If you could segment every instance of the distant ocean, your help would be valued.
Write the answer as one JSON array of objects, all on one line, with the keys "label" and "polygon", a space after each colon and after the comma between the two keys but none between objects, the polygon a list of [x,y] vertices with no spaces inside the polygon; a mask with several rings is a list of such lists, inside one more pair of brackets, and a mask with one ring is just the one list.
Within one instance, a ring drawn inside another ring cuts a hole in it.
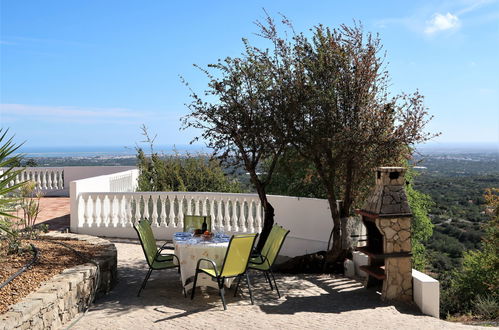
[{"label": "distant ocean", "polygon": [[[18,152],[28,158],[32,157],[36,158],[43,157],[94,157],[123,156],[123,157],[136,155],[136,146],[81,146],[39,147],[21,146]],[[201,145],[159,145],[154,147],[154,151],[163,154],[173,154],[175,151],[181,154],[190,153],[208,153],[209,149]],[[141,146],[144,150],[145,153],[150,153],[149,147]]]},{"label": "distant ocean", "polygon": [[[27,157],[82,157],[86,158],[91,157],[104,157],[113,156],[117,157],[121,156],[124,157],[136,155],[136,151],[135,146],[72,146],[50,147],[31,147],[26,145],[21,147],[19,151]],[[499,153],[499,142],[475,143],[447,143],[432,142],[418,146],[417,149],[420,153],[425,154],[445,153],[449,154],[462,153]],[[204,154],[211,153],[210,149],[202,145],[159,145],[154,147],[154,151],[163,154],[172,154],[176,151],[181,154],[190,153],[200,153]],[[150,153],[149,146],[141,146],[146,153]]]}]

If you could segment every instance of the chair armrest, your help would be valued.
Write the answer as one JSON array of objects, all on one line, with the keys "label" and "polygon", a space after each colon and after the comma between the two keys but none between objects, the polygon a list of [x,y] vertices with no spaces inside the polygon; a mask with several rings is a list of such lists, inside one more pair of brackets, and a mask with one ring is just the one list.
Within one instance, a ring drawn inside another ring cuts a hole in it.
[{"label": "chair armrest", "polygon": [[209,259],[202,258],[198,260],[196,268],[196,272],[198,271],[201,261],[206,261],[210,263],[215,271],[216,276],[218,277],[219,275],[218,270],[216,264],[213,260]]},{"label": "chair armrest", "polygon": [[173,247],[169,247],[165,246],[170,243],[169,242],[165,242],[160,248],[160,250],[174,250],[174,249]]},{"label": "chair armrest", "polygon": [[250,263],[260,265],[265,263],[266,260],[268,262],[267,258],[265,256],[261,255],[258,256],[254,258],[260,258],[260,261],[252,261],[250,258]]}]

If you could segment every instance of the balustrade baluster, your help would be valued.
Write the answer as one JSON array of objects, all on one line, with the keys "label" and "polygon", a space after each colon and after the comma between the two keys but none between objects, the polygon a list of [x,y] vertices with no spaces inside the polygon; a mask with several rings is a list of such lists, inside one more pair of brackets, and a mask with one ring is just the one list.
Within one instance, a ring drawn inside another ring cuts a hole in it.
[{"label": "balustrade baluster", "polygon": [[52,172],[48,170],[45,171],[47,178],[47,189],[52,189],[52,180],[51,176]]},{"label": "balustrade baluster", "polygon": [[249,199],[248,204],[248,209],[247,207],[248,213],[247,211],[248,216],[247,219],[249,232],[254,233],[255,231],[254,221],[253,214],[254,201],[253,199]]},{"label": "balustrade baluster", "polygon": [[256,221],[256,228],[257,232],[261,232],[262,228],[262,215],[261,213],[262,209],[261,202],[259,199],[256,204],[255,213],[256,211],[255,223]]},{"label": "balustrade baluster", "polygon": [[187,195],[185,196],[187,204],[187,208],[186,215],[193,215],[192,212],[192,196]]},{"label": "balustrade baluster", "polygon": [[63,170],[60,170],[56,173],[58,173],[59,189],[64,189],[64,183],[63,174],[64,174]]},{"label": "balustrade baluster", "polygon": [[117,221],[119,209],[119,205],[118,200],[116,195],[113,195],[111,199],[110,200],[110,223],[113,228],[116,228],[117,226]]},{"label": "balustrade baluster", "polygon": [[77,202],[77,211],[78,227],[83,227],[85,223],[85,207],[86,205],[84,199],[83,200],[81,193],[78,197]]},{"label": "balustrade baluster", "polygon": [[176,228],[178,223],[179,222],[175,221],[175,196],[173,195],[169,195],[168,197],[170,210],[169,211],[168,222],[168,226],[170,226],[174,228]]},{"label": "balustrade baluster", "polygon": [[89,194],[86,201],[86,207],[85,222],[88,227],[92,227],[93,218],[92,216],[94,207],[92,198]]},{"label": "balustrade baluster", "polygon": [[182,195],[181,194],[179,199],[177,196],[178,204],[178,214],[177,221],[178,227],[183,229],[184,227],[184,219],[183,204],[184,196]]},{"label": "balustrade baluster", "polygon": [[238,232],[239,232],[239,226],[237,213],[238,199],[239,198],[235,198],[232,202],[232,217],[233,227],[234,227],[233,231]]},{"label": "balustrade baluster", "polygon": [[241,231],[246,232],[247,232],[247,227],[246,222],[245,211],[246,199],[244,198],[239,204],[239,223],[241,227]]},{"label": "balustrade baluster", "polygon": [[203,196],[203,198],[201,202],[202,202],[202,211],[201,209],[202,214],[200,215],[206,216],[208,215],[207,206],[207,200],[206,196]]},{"label": "balustrade baluster", "polygon": [[217,214],[216,219],[217,217],[218,228],[224,230],[225,230],[225,228],[223,216],[223,210],[222,197],[220,197],[220,199],[216,201],[217,205]]},{"label": "balustrade baluster", "polygon": [[106,193],[105,195],[103,195],[101,203],[101,208],[100,212],[101,216],[101,226],[108,228],[110,219],[109,213],[110,214],[108,206],[109,199]]},{"label": "balustrade baluster", "polygon": [[[200,202],[199,198],[195,197],[193,199],[195,208],[195,212],[194,215],[199,216],[201,215],[200,212],[199,204]],[[203,213],[202,215],[204,215]]]},{"label": "balustrade baluster", "polygon": [[[157,206],[157,196],[152,196],[151,194],[150,198],[152,203],[152,212],[151,216],[152,222],[154,227],[159,227],[158,217]],[[149,201],[149,198],[148,199]]]},{"label": "balustrade baluster", "polygon": [[214,211],[215,205],[215,199],[213,198],[211,198],[209,204],[210,202],[210,210],[209,215],[211,216],[212,226],[212,230],[215,228],[219,229],[219,225],[217,220],[215,217],[215,209]]},{"label": "balustrade baluster", "polygon": [[57,170],[53,170],[51,171],[52,179],[52,189],[58,189],[58,185]]},{"label": "balustrade baluster", "polygon": [[102,206],[101,201],[101,197],[100,195],[96,195],[94,204],[94,208],[93,217],[94,221],[93,224],[97,227],[101,227],[101,224],[102,220],[100,217],[100,211]]},{"label": "balustrade baluster", "polygon": [[133,201],[133,197],[128,198],[124,195],[123,194],[122,202],[122,206],[124,206],[123,211],[124,209],[123,214],[124,216],[122,221],[121,222],[122,227],[128,227],[133,225],[133,215],[132,211]]},{"label": "balustrade baluster", "polygon": [[230,213],[230,208],[229,204],[230,202],[230,198],[226,198],[226,200],[224,200],[225,209],[224,218],[224,222],[225,226],[227,229],[227,231],[231,231],[232,227]]},{"label": "balustrade baluster", "polygon": [[134,198],[135,204],[135,215],[134,222],[137,223],[142,219],[141,214],[141,209],[140,211],[141,205],[141,200],[143,196],[139,195]]},{"label": "balustrade baluster", "polygon": [[47,188],[47,181],[46,172],[44,171],[40,171],[41,179],[42,177],[41,182],[41,184],[42,190],[46,190]]},{"label": "balustrade baluster", "polygon": [[158,195],[158,204],[160,208],[160,213],[159,217],[160,221],[160,227],[167,227],[166,218],[166,195],[162,200],[160,195]]}]

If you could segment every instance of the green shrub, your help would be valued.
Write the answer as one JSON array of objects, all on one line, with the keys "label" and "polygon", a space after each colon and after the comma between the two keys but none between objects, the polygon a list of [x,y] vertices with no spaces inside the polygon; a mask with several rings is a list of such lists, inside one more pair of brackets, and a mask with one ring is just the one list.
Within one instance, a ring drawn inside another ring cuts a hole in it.
[{"label": "green shrub", "polygon": [[489,308],[499,304],[499,189],[488,189],[485,197],[488,204],[487,209],[490,210],[491,218],[485,225],[485,235],[482,242],[482,248],[479,250],[472,250],[464,252],[462,267],[453,271],[451,275],[450,285],[442,291],[442,296],[441,313],[446,314],[460,314],[474,312],[484,318],[490,318],[491,313]]},{"label": "green shrub", "polygon": [[479,296],[473,301],[474,306],[474,310],[476,315],[480,315],[488,319],[497,319],[499,316],[499,299],[491,295],[484,296]]}]

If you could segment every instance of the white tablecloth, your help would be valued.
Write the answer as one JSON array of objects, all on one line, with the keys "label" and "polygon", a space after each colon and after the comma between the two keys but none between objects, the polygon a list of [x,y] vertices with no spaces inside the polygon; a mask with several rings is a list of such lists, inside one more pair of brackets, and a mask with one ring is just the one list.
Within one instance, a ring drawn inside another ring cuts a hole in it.
[{"label": "white tablecloth", "polygon": [[[211,259],[216,263],[218,271],[220,272],[228,246],[229,242],[209,242],[198,239],[181,239],[174,237],[173,240],[175,252],[180,261],[181,275],[182,283],[186,290],[191,289],[193,284],[197,262],[201,258]],[[203,273],[198,273],[197,286],[209,286],[218,288],[217,281],[213,281],[211,277]],[[212,268],[211,263],[203,261],[200,265],[201,268]],[[225,285],[230,286],[233,279],[227,280],[226,281]]]}]

